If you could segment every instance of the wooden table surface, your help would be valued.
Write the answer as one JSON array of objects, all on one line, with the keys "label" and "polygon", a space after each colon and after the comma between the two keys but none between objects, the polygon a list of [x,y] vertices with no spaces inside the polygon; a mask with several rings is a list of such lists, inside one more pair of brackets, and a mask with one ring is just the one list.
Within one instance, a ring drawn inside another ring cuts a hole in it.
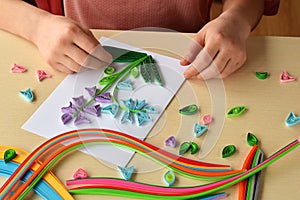
[{"label": "wooden table surface", "polygon": [[[240,117],[233,119],[228,119],[224,115],[221,136],[212,150],[203,160],[209,162],[228,164],[236,169],[240,169],[246,156],[250,149],[246,142],[246,136],[248,132],[254,133],[259,140],[259,144],[265,155],[269,156],[293,140],[299,137],[300,124],[292,127],[286,127],[284,122],[288,114],[292,111],[300,116],[300,87],[299,80],[289,83],[279,83],[279,77],[281,72],[286,70],[292,75],[300,79],[300,39],[287,37],[251,37],[248,41],[248,59],[245,65],[238,71],[221,82],[220,88],[224,88],[224,99],[220,99],[226,107],[220,108],[226,110],[237,105],[247,105],[247,111]],[[47,139],[21,129],[22,125],[37,109],[65,77],[65,74],[54,71],[46,64],[35,46],[28,42],[16,36],[0,30],[0,92],[2,90],[0,122],[0,144],[14,146],[30,152]],[[212,93],[219,91],[215,88],[209,88],[205,82],[194,79],[185,82],[183,86],[167,108],[163,116],[145,141],[163,148],[163,141],[171,135],[176,135],[179,143],[186,141],[186,138],[191,138],[193,126],[182,123],[186,121],[178,112],[187,98],[195,98],[196,102],[200,107],[200,114],[190,117],[190,121],[197,122],[204,114],[212,113],[214,108],[219,108],[215,105]],[[299,184],[300,180],[300,148],[298,148],[262,171],[259,199],[295,199],[300,196]],[[179,33],[127,32],[95,30],[93,32],[97,38],[105,36],[136,46],[174,57],[180,58],[189,40],[189,36]],[[75,152],[58,162],[52,170],[57,177],[63,182],[72,178],[72,174],[79,168],[83,168],[92,176],[120,177],[119,173],[114,166],[79,152]],[[134,180],[152,184],[164,185],[162,177],[167,170],[152,161],[136,154],[129,165],[134,165],[137,173],[133,176]],[[208,182],[192,180],[178,174],[175,186],[189,186]],[[29,88],[33,89],[36,97],[32,104],[25,101],[19,96],[19,91]],[[221,157],[221,151],[227,144],[234,144],[237,148],[237,152],[232,156],[225,159]],[[44,69],[54,76],[41,82],[36,81],[35,74],[36,69]],[[28,72],[21,74],[11,73],[10,68],[15,63],[28,67]],[[265,80],[258,80],[255,75],[255,71],[267,71],[271,75]],[[228,199],[237,199],[237,186],[225,190],[229,194]],[[76,199],[98,199],[103,196],[83,196],[76,196]],[[201,147],[205,136],[192,139]],[[199,156],[186,154],[185,156],[199,161]],[[166,148],[175,154],[179,149],[174,150]],[[113,197],[120,200],[125,198]],[[213,123],[220,123],[216,119]],[[209,134],[212,130],[210,130],[205,134]]]}]

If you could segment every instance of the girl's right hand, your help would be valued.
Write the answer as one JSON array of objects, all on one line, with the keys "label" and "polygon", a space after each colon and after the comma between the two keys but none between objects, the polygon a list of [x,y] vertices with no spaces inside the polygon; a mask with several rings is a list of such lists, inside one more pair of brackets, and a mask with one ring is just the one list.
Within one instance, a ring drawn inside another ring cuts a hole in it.
[{"label": "girl's right hand", "polygon": [[53,68],[64,73],[80,72],[81,67],[85,67],[94,69],[98,69],[107,65],[112,62],[112,56],[106,51],[104,49],[88,28],[83,27],[74,21],[66,17],[53,15],[50,14],[43,17],[40,22],[41,22],[38,26],[36,34],[33,41],[37,46],[48,64]]}]

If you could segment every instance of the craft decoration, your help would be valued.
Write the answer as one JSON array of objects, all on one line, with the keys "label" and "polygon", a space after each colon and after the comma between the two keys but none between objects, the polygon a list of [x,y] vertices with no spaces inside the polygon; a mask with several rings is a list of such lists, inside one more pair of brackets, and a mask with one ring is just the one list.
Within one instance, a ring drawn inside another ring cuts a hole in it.
[{"label": "craft decoration", "polygon": [[287,118],[286,119],[285,123],[287,127],[290,127],[295,125],[299,123],[300,121],[300,117],[295,115],[293,112],[290,112]]},{"label": "craft decoration", "polygon": [[192,155],[197,153],[199,150],[199,146],[194,142],[192,142],[190,143],[191,147],[191,153]]},{"label": "craft decoration", "polygon": [[228,145],[224,147],[222,151],[222,158],[224,158],[232,156],[236,151],[236,147],[233,145]]},{"label": "craft decoration", "polygon": [[149,82],[153,82],[155,80],[159,85],[163,86],[163,82],[157,67],[155,63],[155,60],[151,57],[153,56],[150,56],[146,58],[145,61],[141,63],[140,68],[140,72],[143,78],[146,83]]},{"label": "craft decoration", "polygon": [[138,122],[138,126],[140,126],[146,122],[152,121],[151,117],[146,113],[144,112],[139,111],[135,113],[137,124]]},{"label": "craft decoration", "polygon": [[131,76],[134,78],[135,78],[139,75],[139,71],[137,67],[135,67],[131,69],[130,72]]},{"label": "craft decoration", "polygon": [[296,79],[296,78],[288,74],[288,73],[289,72],[283,71],[280,76],[280,82],[284,83],[289,82],[295,81]]},{"label": "craft decoration", "polygon": [[179,151],[179,155],[182,155],[190,150],[191,146],[191,143],[189,142],[183,142],[180,146]]},{"label": "craft decoration", "polygon": [[243,113],[245,112],[246,108],[246,106],[237,106],[232,108],[228,111],[227,116],[229,118],[233,117],[237,117],[239,116]]},{"label": "craft decoration", "polygon": [[205,125],[207,125],[211,123],[212,121],[212,116],[209,114],[205,115],[204,115],[202,119],[202,123]]},{"label": "craft decoration", "polygon": [[113,47],[107,46],[103,47],[106,48],[108,52],[112,54],[114,59],[113,62],[132,62],[122,70],[119,72],[105,77],[99,81],[100,86],[101,85],[110,85],[129,71],[139,66],[140,66],[140,71],[143,78],[146,83],[149,82],[153,82],[153,79],[156,80],[159,85],[163,86],[163,84],[161,76],[158,69],[157,68],[155,60],[153,59],[151,55],[146,55],[148,54],[133,51],[129,51],[124,49]]},{"label": "craft decoration", "polygon": [[[280,159],[277,157],[276,159],[272,156],[260,164],[251,169],[250,169],[243,173],[234,177],[221,181],[214,183],[204,185],[200,186],[195,186],[191,188],[186,187],[166,188],[159,186],[155,185],[151,185],[134,182],[125,182],[121,180],[115,179],[100,178],[96,178],[84,180],[73,180],[67,181],[67,184],[70,188],[69,192],[73,194],[107,194],[108,190],[101,186],[110,186],[110,191],[114,187],[113,195],[117,193],[121,196],[129,196],[133,198],[156,198],[179,199],[186,199],[203,197],[203,199],[213,199],[219,196],[210,196],[212,198],[208,198],[212,193],[210,193],[211,190],[218,191],[224,189],[229,185],[237,183],[250,177],[259,171],[261,167],[266,167],[266,163],[271,164],[269,160]],[[287,149],[294,148],[294,141],[282,149],[286,151]],[[275,157],[279,155],[280,154],[276,154]],[[224,193],[222,197],[226,196]],[[276,152],[279,153],[280,151]]]},{"label": "craft decoration", "polygon": [[118,83],[117,86],[118,89],[123,90],[133,90],[133,86],[132,85],[131,80],[128,79],[128,80],[123,81]]},{"label": "craft decoration", "polygon": [[81,124],[87,124],[91,123],[91,120],[88,119],[83,112],[78,112],[76,118],[74,122],[75,125],[77,126]]},{"label": "craft decoration", "polygon": [[150,105],[146,104],[143,108],[144,111],[146,111],[146,113],[153,114],[158,114],[159,112],[160,111],[156,108]]},{"label": "craft decoration", "polygon": [[[188,187],[169,188],[110,178],[77,179],[73,180],[82,185],[78,187],[75,186],[68,191],[72,194],[116,194],[129,197],[158,198],[158,197],[172,199],[185,198],[183,199],[204,197],[231,186],[252,176],[300,145],[297,139],[275,153],[260,164],[248,170],[233,170],[224,165],[212,164],[188,159],[174,155],[129,135],[114,131],[98,129],[86,129],[73,131],[61,134],[48,140],[31,153],[7,180],[0,190],[0,198],[23,199],[26,195],[48,171],[55,162],[61,159],[63,156],[72,151],[87,145],[91,145],[107,143],[113,143],[125,148],[133,149],[137,152],[147,156],[151,156],[152,159],[165,166],[169,169],[177,173],[199,179],[215,180],[216,182],[198,186]],[[45,160],[23,184],[14,190],[20,179],[38,159],[49,152],[53,152]],[[91,184],[87,186],[82,186],[87,182]],[[62,142],[69,145],[61,145]]]},{"label": "craft decoration", "polygon": [[170,136],[169,138],[165,140],[164,144],[166,145],[164,146],[168,146],[174,148],[176,147],[176,138],[174,136]]},{"label": "craft decoration", "polygon": [[192,155],[197,153],[199,149],[199,146],[194,142],[185,142],[181,144],[179,150],[179,155],[183,155],[185,153],[189,151],[191,151],[191,153]]},{"label": "craft decoration", "polygon": [[198,106],[194,104],[190,105],[184,107],[179,110],[179,113],[185,115],[192,115],[196,114],[198,110]]},{"label": "craft decoration", "polygon": [[204,135],[205,131],[209,128],[205,125],[199,124],[200,123],[195,123],[194,127],[194,131],[195,137],[200,137],[203,133]]},{"label": "craft decoration", "polygon": [[36,72],[36,76],[39,82],[40,82],[46,78],[51,78],[52,76],[52,75],[43,70],[37,70]]},{"label": "craft decoration", "polygon": [[104,74],[107,75],[113,74],[116,70],[114,67],[110,66],[109,66],[104,70]]},{"label": "craft decoration", "polygon": [[[252,200],[254,200],[258,199],[258,195],[260,179],[261,171],[250,177],[249,177],[248,181],[247,186],[246,200],[254,199]],[[254,156],[252,161],[251,168],[253,168],[263,162],[264,158],[264,155],[262,151],[258,148]]]},{"label": "craft decoration", "polygon": [[27,67],[26,69],[25,67],[15,63],[15,65],[14,63],[12,69],[11,67],[11,72],[16,73],[23,73],[27,71]]},{"label": "craft decoration", "polygon": [[176,178],[175,174],[171,171],[167,171],[164,175],[164,178],[163,179],[166,185],[169,187],[173,185],[176,179]]},{"label": "craft decoration", "polygon": [[68,123],[74,118],[71,117],[73,116],[67,113],[64,113],[61,117],[61,122],[62,120],[63,124],[67,124]]},{"label": "craft decoration", "polygon": [[13,149],[9,149],[5,151],[4,155],[4,159],[5,163],[9,162],[14,159],[17,155],[15,150]]},{"label": "craft decoration", "polygon": [[119,107],[117,104],[111,104],[101,109],[101,112],[109,114],[114,117],[116,117],[117,113],[118,113]]},{"label": "craft decoration", "polygon": [[253,134],[249,132],[247,135],[247,143],[251,146],[257,145],[258,143],[258,141],[257,137]]},{"label": "craft decoration", "polygon": [[124,123],[133,123],[133,113],[128,110],[126,110],[123,114],[122,119],[121,117],[121,121],[122,125]]},{"label": "craft decoration", "polygon": [[102,94],[100,94],[95,97],[95,101],[101,103],[111,103],[112,101],[110,94],[110,92],[105,92]]},{"label": "craft decoration", "polygon": [[74,174],[73,173],[73,178],[76,179],[88,178],[88,174],[84,169],[80,168],[79,169],[78,168]]},{"label": "craft decoration", "polygon": [[[78,125],[92,122],[86,114],[95,115],[93,116],[100,117],[101,112],[108,113],[114,117],[117,115],[120,105],[124,112],[121,119],[121,123],[133,123],[135,117],[138,126],[142,126],[145,122],[152,121],[149,114],[158,114],[158,110],[150,105],[145,105],[145,107],[137,108],[133,105],[129,108],[126,104],[124,109],[114,97],[115,89],[128,90],[134,90],[130,79],[125,80],[126,76],[131,73],[133,77],[137,77],[139,72],[138,66],[145,81],[146,82],[153,82],[154,79],[159,85],[163,86],[163,82],[155,61],[152,56],[147,54],[109,46],[104,47],[113,57],[113,62],[131,63],[118,71],[112,66],[107,67],[104,71],[104,77],[99,82],[99,84],[104,87],[98,89],[96,86],[85,88],[91,99],[86,101],[83,95],[79,97],[73,98],[74,107],[70,107],[69,109],[62,109],[62,114],[61,119],[64,125],[75,119],[73,124]],[[112,92],[108,91],[112,87]],[[111,104],[102,106],[102,104]],[[95,102],[101,103],[97,105]],[[146,71],[148,75],[145,75]],[[78,104],[79,100],[81,104]],[[72,113],[69,112],[71,109]]]},{"label": "craft decoration", "polygon": [[256,76],[258,79],[263,80],[267,78],[268,76],[268,72],[256,72]]},{"label": "craft decoration", "polygon": [[87,113],[95,116],[98,117],[100,116],[101,109],[100,104],[95,104],[97,105],[88,105],[83,108],[83,111]]},{"label": "craft decoration", "polygon": [[[44,199],[48,199],[50,198],[54,200],[71,199],[69,200],[73,199],[73,198],[62,183],[59,180],[52,172],[48,172],[50,173],[46,173],[44,177],[37,183],[33,189],[40,197]],[[0,146],[0,176],[8,177],[12,175],[14,172],[26,158],[28,154],[27,152],[21,149],[15,147],[5,146]],[[7,163],[5,163],[4,158],[5,151],[8,149],[12,149],[13,148],[15,150],[17,155],[14,159]],[[36,162],[31,168],[23,177],[20,181],[25,182],[33,173],[40,165],[40,162]]]},{"label": "craft decoration", "polygon": [[128,180],[130,180],[134,171],[134,166],[126,167],[128,168],[124,167],[118,166],[118,170],[119,170],[123,178],[123,179]]},{"label": "craft decoration", "polygon": [[122,100],[123,104],[126,107],[122,107],[125,111],[123,114],[121,121],[121,123],[127,123],[125,122],[133,123],[135,117],[135,121],[136,121],[138,126],[140,126],[146,122],[152,121],[152,120],[149,114],[158,114],[158,110],[151,106],[146,104],[146,100],[137,100],[139,99],[134,100],[131,98],[127,100]]},{"label": "craft decoration", "polygon": [[26,101],[31,102],[34,100],[34,95],[31,89],[29,87],[27,90],[23,91],[21,89],[20,94]]},{"label": "craft decoration", "polygon": [[[51,200],[52,200],[73,199],[71,195],[61,183],[59,184],[50,174],[47,174],[44,179],[40,180],[38,184],[33,188],[33,191],[37,194],[43,199],[47,199],[51,198]],[[19,165],[19,164],[14,162],[4,163],[1,159],[0,161],[0,176],[6,177],[11,175],[14,171]],[[21,181],[26,181],[28,177],[32,175],[34,173],[30,169]]]},{"label": "craft decoration", "polygon": [[[92,86],[94,87],[89,87],[91,88],[87,87],[85,89],[88,93],[90,96],[90,97],[94,98],[97,92],[98,91],[96,86]],[[109,92],[108,94],[105,95],[108,95],[109,100],[110,98]]]},{"label": "craft decoration", "polygon": [[104,49],[110,53],[113,57],[113,62],[120,63],[134,62],[135,61],[142,58],[144,58],[148,55],[146,53],[136,52],[137,51],[132,51],[125,49],[115,47],[111,46],[103,46]]},{"label": "craft decoration", "polygon": [[[258,146],[257,145],[253,145],[251,149],[246,158],[243,164],[242,170],[243,169],[249,170],[253,161],[254,155],[255,155],[258,148]],[[247,193],[247,189],[248,179],[246,179],[242,181],[238,184],[238,199],[243,200],[247,199],[246,198]]]},{"label": "craft decoration", "polygon": [[165,85],[164,84],[162,78],[158,69],[155,61],[152,56],[149,56],[146,60],[147,63],[150,68],[151,74],[156,82],[161,86]]}]

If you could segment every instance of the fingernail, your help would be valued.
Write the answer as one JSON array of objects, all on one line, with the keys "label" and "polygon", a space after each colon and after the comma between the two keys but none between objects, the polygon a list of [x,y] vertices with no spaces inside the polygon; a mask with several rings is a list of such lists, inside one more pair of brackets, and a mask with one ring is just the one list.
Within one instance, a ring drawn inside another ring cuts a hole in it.
[{"label": "fingernail", "polygon": [[189,64],[190,64],[187,60],[183,59],[180,61],[181,66],[182,65],[185,66]]}]

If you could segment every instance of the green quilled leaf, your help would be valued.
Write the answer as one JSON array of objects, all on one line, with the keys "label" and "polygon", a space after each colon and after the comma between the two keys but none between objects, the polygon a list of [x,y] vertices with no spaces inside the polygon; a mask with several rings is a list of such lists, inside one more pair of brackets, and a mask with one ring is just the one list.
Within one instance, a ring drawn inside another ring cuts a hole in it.
[{"label": "green quilled leaf", "polygon": [[229,146],[225,146],[223,149],[222,154],[222,158],[230,157],[231,156],[235,153],[236,149],[237,148],[233,145],[227,145]]},{"label": "green quilled leaf", "polygon": [[159,71],[157,67],[156,63],[152,56],[149,56],[148,59],[145,60],[150,64],[147,65],[151,68],[150,69],[151,74],[156,81],[160,86],[163,86],[163,82]]},{"label": "green quilled leaf", "polygon": [[179,150],[179,155],[182,155],[190,150],[191,147],[191,143],[189,142],[185,142],[181,144]]},{"label": "green quilled leaf", "polygon": [[103,46],[103,48],[111,54],[113,58],[113,62],[133,62],[137,60],[146,56],[148,54],[134,51],[131,51],[126,49],[118,48],[110,46]]},{"label": "green quilled leaf", "polygon": [[232,108],[228,111],[227,116],[228,117],[235,117],[239,116],[246,110],[246,106],[237,106]]},{"label": "green quilled leaf", "polygon": [[4,159],[5,163],[9,162],[15,158],[16,156],[17,155],[15,150],[13,149],[9,149],[5,151],[4,155]]},{"label": "green quilled leaf", "polygon": [[134,79],[135,78],[139,75],[139,72],[138,67],[135,67],[131,69],[130,73]]},{"label": "green quilled leaf", "polygon": [[194,104],[190,105],[184,107],[179,110],[179,113],[185,115],[192,115],[196,113],[197,113],[198,109],[198,106]]},{"label": "green quilled leaf", "polygon": [[263,80],[267,78],[268,76],[268,72],[256,72],[256,77],[259,79]]},{"label": "green quilled leaf", "polygon": [[247,143],[251,146],[257,145],[258,143],[258,141],[257,137],[253,134],[249,132],[247,135]]},{"label": "green quilled leaf", "polygon": [[142,77],[146,83],[151,82],[152,82],[152,77],[149,65],[150,64],[144,61],[145,62],[141,63],[140,68],[140,70]]},{"label": "green quilled leaf", "polygon": [[190,143],[191,147],[191,153],[192,155],[197,153],[199,150],[199,146],[194,142],[192,142]]}]

